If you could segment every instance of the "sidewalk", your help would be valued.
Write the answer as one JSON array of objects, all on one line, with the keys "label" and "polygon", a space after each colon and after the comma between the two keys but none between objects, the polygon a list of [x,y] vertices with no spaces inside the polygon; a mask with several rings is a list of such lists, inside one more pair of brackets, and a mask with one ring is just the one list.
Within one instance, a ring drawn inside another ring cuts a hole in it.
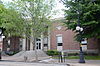
[{"label": "sidewalk", "polygon": [[58,64],[54,63],[56,64],[43,63],[30,62],[19,62],[7,61],[0,61],[0,66],[68,66],[65,64]]},{"label": "sidewalk", "polygon": [[[79,59],[66,59],[65,62],[61,63],[60,63],[58,59],[54,59],[50,58],[52,59],[46,59],[38,62],[40,63],[37,63],[41,65],[39,66],[42,66],[41,63],[48,64],[48,65],[52,64],[50,65],[54,64],[54,65],[52,66],[56,66],[55,65],[56,64],[58,64],[58,66],[61,64],[65,65],[68,66],[66,65],[71,66],[100,66],[100,60],[85,60],[86,63],[78,63]],[[12,59],[9,57],[4,57],[1,59],[10,61],[12,62],[17,60]],[[33,62],[31,62],[31,63],[35,63]],[[19,62],[20,62],[20,61],[19,60]],[[24,63],[25,63],[25,62],[24,61]],[[30,63],[30,62],[29,62],[29,63]]]},{"label": "sidewalk", "polygon": [[[78,63],[79,59],[66,59],[65,62],[61,63],[62,64],[67,64],[71,66],[100,66],[100,60],[85,60],[86,63]],[[48,60],[44,60],[44,62],[48,62],[47,61],[50,63],[60,63],[58,59],[52,59],[50,60],[49,58]]]},{"label": "sidewalk", "polygon": [[86,63],[78,63],[79,60],[78,59],[75,59],[71,60],[67,60],[67,63],[71,65],[72,66],[100,66],[100,60],[85,60]]}]

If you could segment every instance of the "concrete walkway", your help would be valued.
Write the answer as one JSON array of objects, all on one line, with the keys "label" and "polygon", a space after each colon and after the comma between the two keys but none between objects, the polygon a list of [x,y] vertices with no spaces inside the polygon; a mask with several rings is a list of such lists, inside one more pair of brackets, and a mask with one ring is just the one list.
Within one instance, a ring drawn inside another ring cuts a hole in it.
[{"label": "concrete walkway", "polygon": [[[86,63],[78,63],[79,59],[66,59],[65,62],[61,63],[62,64],[67,64],[71,66],[100,66],[100,60],[85,60]],[[49,59],[45,60],[40,61],[42,62],[55,63],[60,63],[58,59]]]},{"label": "concrete walkway", "polygon": [[100,60],[85,60],[86,63],[78,63],[79,60],[77,59],[70,60],[72,59],[68,60],[65,61],[72,66],[100,66]]},{"label": "concrete walkway", "polygon": [[68,66],[65,64],[54,64],[44,63],[40,63],[32,62],[34,63],[30,62],[32,63],[26,62],[18,62],[6,61],[0,61],[0,66]]},{"label": "concrete walkway", "polygon": [[33,62],[15,62],[15,60],[12,60],[8,57],[3,57],[2,59],[5,61],[0,61],[0,66],[23,66],[21,65],[26,66],[100,66],[100,60],[84,60],[87,62],[83,64],[82,63],[78,63],[79,59],[66,59],[65,62],[61,63],[60,63],[58,59],[47,59],[37,62],[39,63]]},{"label": "concrete walkway", "polygon": [[11,59],[13,58],[8,56],[7,58],[7,56],[3,56],[1,61],[0,62],[0,66],[69,66],[67,64],[63,63],[49,63],[49,61],[52,61],[49,59],[46,60],[50,60],[47,62],[43,62],[45,61],[40,62],[42,61],[36,62],[25,61],[27,62],[19,61],[14,60],[16,59]]},{"label": "concrete walkway", "polygon": [[[79,59],[66,59],[65,62],[62,62],[71,66],[100,66],[100,60],[85,60],[86,63],[78,63]],[[58,59],[56,59],[51,62],[53,63],[59,63]]]}]

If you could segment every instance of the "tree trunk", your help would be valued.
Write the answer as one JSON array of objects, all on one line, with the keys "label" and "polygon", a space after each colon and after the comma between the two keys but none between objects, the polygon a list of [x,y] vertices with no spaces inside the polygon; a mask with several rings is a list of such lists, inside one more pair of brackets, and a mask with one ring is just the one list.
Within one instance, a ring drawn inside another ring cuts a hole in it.
[{"label": "tree trunk", "polygon": [[38,57],[36,45],[36,38],[34,38],[33,45],[34,45],[35,57],[35,61],[38,62]]},{"label": "tree trunk", "polygon": [[35,37],[35,52],[36,62],[38,62],[38,58],[37,51],[36,39]]}]

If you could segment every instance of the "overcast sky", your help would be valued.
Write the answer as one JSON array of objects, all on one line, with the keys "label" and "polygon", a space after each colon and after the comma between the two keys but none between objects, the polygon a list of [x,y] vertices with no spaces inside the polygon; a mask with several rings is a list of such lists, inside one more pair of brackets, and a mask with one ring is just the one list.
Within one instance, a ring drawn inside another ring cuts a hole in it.
[{"label": "overcast sky", "polygon": [[4,2],[9,2],[13,0],[0,0]]},{"label": "overcast sky", "polygon": [[57,18],[64,17],[64,12],[61,10],[65,8],[64,7],[63,3],[59,2],[61,0],[56,0],[57,4],[55,8],[58,12],[59,11],[55,16]]},{"label": "overcast sky", "polygon": [[[59,1],[61,0],[55,0],[57,4],[55,8],[53,9],[57,11],[57,14],[53,17],[56,18],[64,17],[64,12],[61,10],[64,9],[64,5],[60,2]],[[0,1],[7,2],[11,2],[13,0],[2,0]]]}]

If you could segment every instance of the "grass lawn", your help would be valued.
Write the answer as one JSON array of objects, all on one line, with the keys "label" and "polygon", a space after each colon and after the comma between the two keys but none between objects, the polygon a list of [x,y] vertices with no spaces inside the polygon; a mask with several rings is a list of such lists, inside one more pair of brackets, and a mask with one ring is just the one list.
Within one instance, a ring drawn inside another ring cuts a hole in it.
[{"label": "grass lawn", "polygon": [[[85,59],[90,60],[100,60],[100,56],[85,56]],[[68,56],[70,57],[66,57],[66,59],[79,59],[79,56]]]},{"label": "grass lawn", "polygon": [[[85,59],[88,60],[100,60],[100,56],[85,56]],[[79,59],[79,56],[69,56],[67,57],[65,58],[67,59]],[[57,59],[59,57],[52,57]]]}]

